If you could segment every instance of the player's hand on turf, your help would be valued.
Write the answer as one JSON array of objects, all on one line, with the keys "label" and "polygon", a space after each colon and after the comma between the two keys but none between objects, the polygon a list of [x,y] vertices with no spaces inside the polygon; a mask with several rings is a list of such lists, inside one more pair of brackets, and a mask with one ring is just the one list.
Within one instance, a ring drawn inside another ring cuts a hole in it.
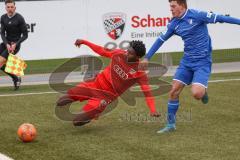
[{"label": "player's hand on turf", "polygon": [[139,69],[143,70],[147,70],[148,66],[148,61],[149,63],[148,59],[144,58],[140,63],[139,65]]},{"label": "player's hand on turf", "polygon": [[152,112],[151,111],[150,116],[155,117],[159,117],[160,115],[160,113],[156,112]]},{"label": "player's hand on turf", "polygon": [[75,46],[80,47],[81,45],[82,43],[83,45],[83,40],[81,39],[77,39],[75,42]]}]

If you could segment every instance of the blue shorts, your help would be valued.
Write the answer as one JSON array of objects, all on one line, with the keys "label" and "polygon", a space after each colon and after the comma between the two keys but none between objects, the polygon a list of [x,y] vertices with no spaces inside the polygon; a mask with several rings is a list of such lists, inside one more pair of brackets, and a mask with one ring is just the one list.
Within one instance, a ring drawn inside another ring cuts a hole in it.
[{"label": "blue shorts", "polygon": [[194,64],[191,65],[191,64],[186,65],[182,63],[180,63],[179,67],[178,67],[173,80],[179,81],[185,85],[196,84],[200,85],[206,88],[207,88],[208,84],[208,82],[211,72],[211,68],[212,64],[211,62],[207,62],[207,63],[197,66],[194,66]]}]

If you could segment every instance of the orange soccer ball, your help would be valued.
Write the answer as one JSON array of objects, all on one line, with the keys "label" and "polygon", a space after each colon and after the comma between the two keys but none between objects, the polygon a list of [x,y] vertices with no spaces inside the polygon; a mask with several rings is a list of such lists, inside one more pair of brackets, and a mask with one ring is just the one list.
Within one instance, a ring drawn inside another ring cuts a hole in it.
[{"label": "orange soccer ball", "polygon": [[23,123],[25,124],[20,125],[17,132],[19,139],[24,142],[30,142],[34,140],[36,138],[37,132],[36,127],[35,129],[34,125],[27,123]]}]

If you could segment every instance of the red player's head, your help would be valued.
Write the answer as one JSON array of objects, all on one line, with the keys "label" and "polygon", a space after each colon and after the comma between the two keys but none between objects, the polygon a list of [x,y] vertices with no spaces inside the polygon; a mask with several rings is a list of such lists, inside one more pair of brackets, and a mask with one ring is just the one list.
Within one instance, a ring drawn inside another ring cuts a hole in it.
[{"label": "red player's head", "polygon": [[128,52],[127,54],[129,63],[130,62],[134,62],[141,58],[145,55],[146,51],[145,45],[142,41],[136,40],[134,40],[130,42],[130,45],[127,51]]}]

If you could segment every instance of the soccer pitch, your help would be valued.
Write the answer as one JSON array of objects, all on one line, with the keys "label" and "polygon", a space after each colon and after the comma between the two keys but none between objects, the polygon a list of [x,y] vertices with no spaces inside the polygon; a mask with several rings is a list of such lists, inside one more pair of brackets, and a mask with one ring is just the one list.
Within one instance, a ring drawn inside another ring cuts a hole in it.
[{"label": "soccer pitch", "polygon": [[[12,158],[18,160],[34,159],[35,160],[60,160],[64,159],[73,160],[79,159],[84,160],[103,160],[108,159],[121,160],[125,159],[154,160],[158,159],[179,160],[191,159],[192,160],[216,160],[239,159],[240,138],[239,117],[240,110],[239,106],[240,84],[240,73],[230,73],[226,74],[216,74],[212,76],[212,83],[209,84],[209,90],[210,102],[206,106],[192,98],[189,87],[186,88],[180,98],[181,102],[181,106],[178,115],[177,131],[173,133],[160,135],[155,132],[164,126],[167,100],[167,95],[164,95],[156,97],[157,110],[162,113],[162,117],[155,119],[149,117],[149,111],[143,98],[137,98],[137,106],[129,106],[121,100],[117,108],[110,113],[91,123],[82,127],[75,127],[69,122],[65,122],[58,119],[55,115],[55,103],[60,94],[56,93],[43,93],[53,91],[47,86],[23,86],[21,91],[14,92],[7,88],[1,88],[1,92],[0,99],[2,103],[0,106],[1,117],[0,134],[1,138],[0,149],[0,153],[7,155]],[[19,125],[26,122],[32,123],[37,127],[38,133],[37,139],[31,143],[23,143],[18,140],[16,132]],[[71,110],[76,111],[81,108],[82,104],[75,104]],[[20,95],[8,96],[3,95],[15,93]],[[37,95],[25,94],[27,93],[42,93]],[[222,82],[215,81],[226,79]]]}]

